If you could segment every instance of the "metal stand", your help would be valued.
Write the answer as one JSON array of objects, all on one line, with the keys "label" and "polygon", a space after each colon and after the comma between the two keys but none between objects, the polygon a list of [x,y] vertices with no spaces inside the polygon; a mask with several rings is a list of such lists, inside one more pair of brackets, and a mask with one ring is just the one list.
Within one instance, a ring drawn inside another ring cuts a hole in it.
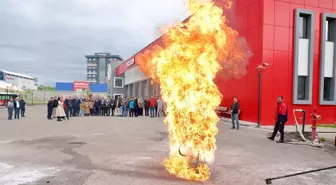
[{"label": "metal stand", "polygon": [[306,111],[304,110],[302,110],[303,117],[302,120],[302,133],[304,134],[305,133],[305,129],[306,117]]},{"label": "metal stand", "polygon": [[257,128],[261,127],[260,126],[261,112],[261,99],[262,83],[262,75],[260,72],[258,75],[258,113],[257,124]]}]

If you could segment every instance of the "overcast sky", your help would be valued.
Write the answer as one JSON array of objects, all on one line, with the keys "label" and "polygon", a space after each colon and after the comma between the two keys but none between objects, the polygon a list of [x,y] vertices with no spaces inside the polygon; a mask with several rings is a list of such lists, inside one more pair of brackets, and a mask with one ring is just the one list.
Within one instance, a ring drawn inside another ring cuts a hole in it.
[{"label": "overcast sky", "polygon": [[159,28],[166,24],[175,23],[186,18],[186,12],[184,4],[184,0],[0,0],[0,69],[2,69],[34,76],[39,78],[39,84],[45,84],[54,85],[56,81],[86,80],[86,61],[84,57],[87,54],[92,54],[96,52],[110,52],[121,56],[126,59],[147,45],[159,36]]}]

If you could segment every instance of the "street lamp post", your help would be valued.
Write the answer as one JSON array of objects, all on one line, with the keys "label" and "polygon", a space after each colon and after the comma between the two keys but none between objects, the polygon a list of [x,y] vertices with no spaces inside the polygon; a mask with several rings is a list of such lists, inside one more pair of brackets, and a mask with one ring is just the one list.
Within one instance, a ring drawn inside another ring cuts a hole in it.
[{"label": "street lamp post", "polygon": [[269,66],[269,64],[265,62],[261,63],[263,64],[259,64],[256,68],[256,72],[258,73],[258,107],[257,124],[257,128],[261,127],[260,126],[261,114],[261,100],[262,96],[261,98],[262,88],[262,75],[267,66]]}]

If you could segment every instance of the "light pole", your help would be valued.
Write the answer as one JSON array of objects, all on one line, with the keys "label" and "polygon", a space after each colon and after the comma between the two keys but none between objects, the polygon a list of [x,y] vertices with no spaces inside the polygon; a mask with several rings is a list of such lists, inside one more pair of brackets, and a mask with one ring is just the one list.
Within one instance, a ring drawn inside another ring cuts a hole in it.
[{"label": "light pole", "polygon": [[267,66],[269,66],[269,64],[265,62],[264,62],[260,64],[255,68],[255,69],[258,74],[258,109],[257,124],[257,128],[261,127],[260,126],[261,114],[261,100],[262,84],[262,75]]}]

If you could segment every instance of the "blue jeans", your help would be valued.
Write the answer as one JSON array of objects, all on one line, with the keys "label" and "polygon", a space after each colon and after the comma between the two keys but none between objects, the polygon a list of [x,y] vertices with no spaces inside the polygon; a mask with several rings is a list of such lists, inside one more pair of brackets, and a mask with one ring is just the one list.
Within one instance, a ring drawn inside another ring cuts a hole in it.
[{"label": "blue jeans", "polygon": [[127,107],[126,106],[122,106],[122,116],[125,117],[126,117],[127,113]]},{"label": "blue jeans", "polygon": [[239,120],[238,115],[240,114],[232,114],[232,127],[235,128],[235,122],[236,120],[237,129],[239,129]]},{"label": "blue jeans", "polygon": [[155,113],[154,107],[150,107],[150,117],[154,117],[154,111]]}]

